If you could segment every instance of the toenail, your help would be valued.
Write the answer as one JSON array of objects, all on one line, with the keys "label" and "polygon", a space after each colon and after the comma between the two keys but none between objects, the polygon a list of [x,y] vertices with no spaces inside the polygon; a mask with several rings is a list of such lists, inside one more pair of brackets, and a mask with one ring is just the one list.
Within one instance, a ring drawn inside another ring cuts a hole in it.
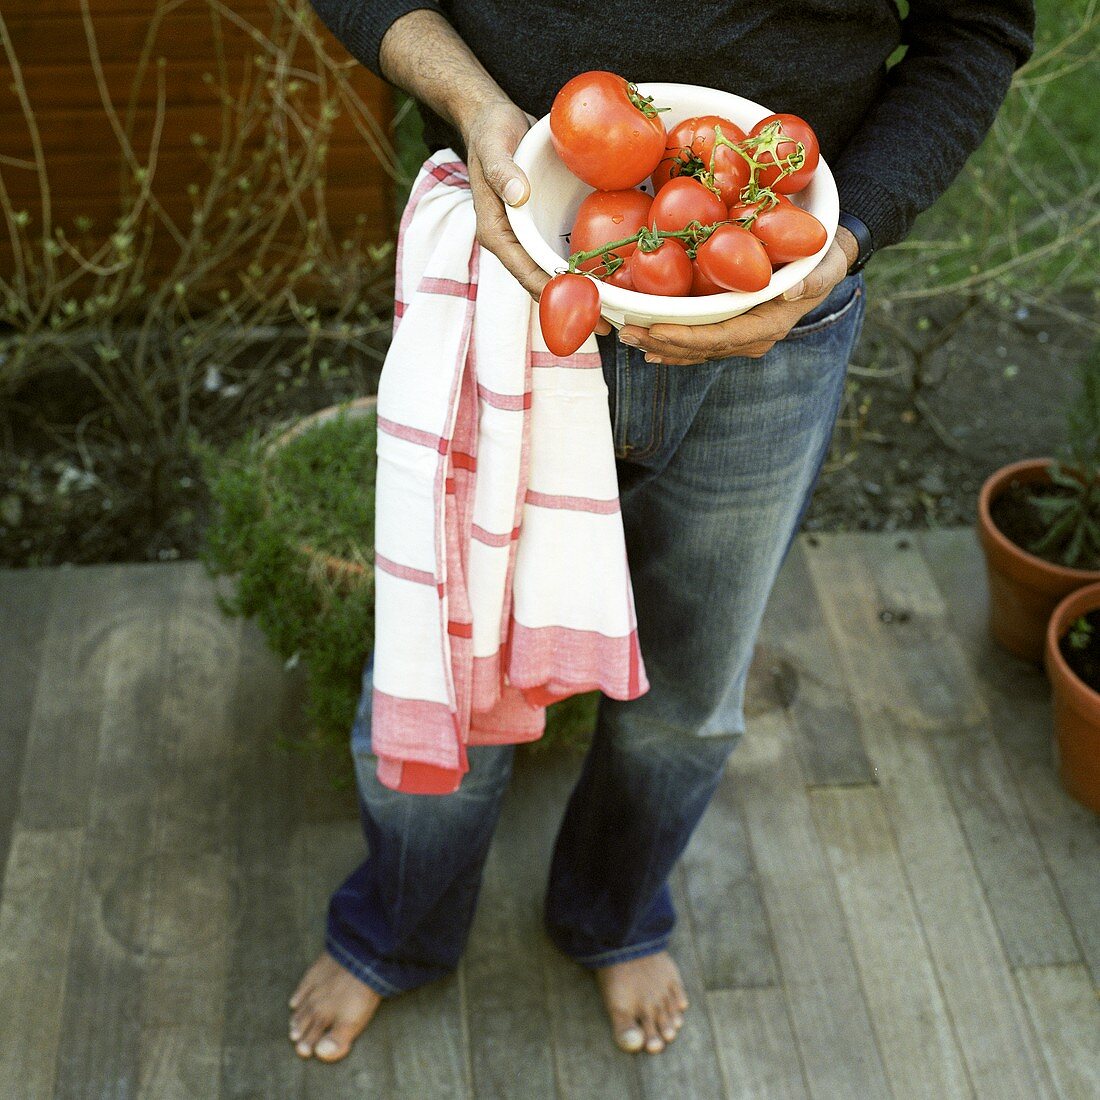
[{"label": "toenail", "polygon": [[676,1034],[674,1028],[670,1027],[663,1031],[663,1035],[666,1041],[670,1042],[674,1039]]},{"label": "toenail", "polygon": [[320,1055],[330,1055],[336,1053],[337,1047],[334,1041],[327,1039],[323,1039],[317,1044],[316,1053]]},{"label": "toenail", "polygon": [[649,1052],[660,1052],[663,1048],[663,1042],[658,1038],[654,1037],[647,1041],[646,1048]]},{"label": "toenail", "polygon": [[304,1057],[308,1057],[311,1053],[309,1045],[303,1042],[297,1044],[296,1049],[298,1054]]},{"label": "toenail", "polygon": [[683,1025],[684,1019],[682,1015],[678,1014],[673,1018],[674,1026],[678,1028]]},{"label": "toenail", "polygon": [[643,1040],[643,1034],[638,1028],[632,1028],[621,1033],[620,1040],[623,1045],[633,1048],[641,1044]]},{"label": "toenail", "polygon": [[297,1042],[301,1036],[301,1032],[300,1028],[296,1027],[292,1027],[289,1033],[291,1041]]}]

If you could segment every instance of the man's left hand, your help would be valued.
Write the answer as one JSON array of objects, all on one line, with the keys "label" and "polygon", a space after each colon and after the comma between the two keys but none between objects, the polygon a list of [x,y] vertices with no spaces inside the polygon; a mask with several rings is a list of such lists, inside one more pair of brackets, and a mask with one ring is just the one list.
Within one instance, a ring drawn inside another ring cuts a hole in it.
[{"label": "man's left hand", "polygon": [[676,365],[690,365],[713,359],[732,357],[760,358],[788,334],[801,318],[822,302],[844,277],[858,253],[858,243],[849,231],[839,226],[831,247],[813,271],[781,297],[762,304],[737,317],[720,323],[692,326],[669,324],[657,324],[648,329],[630,325],[624,326],[618,335],[622,342],[645,350],[647,360]]}]

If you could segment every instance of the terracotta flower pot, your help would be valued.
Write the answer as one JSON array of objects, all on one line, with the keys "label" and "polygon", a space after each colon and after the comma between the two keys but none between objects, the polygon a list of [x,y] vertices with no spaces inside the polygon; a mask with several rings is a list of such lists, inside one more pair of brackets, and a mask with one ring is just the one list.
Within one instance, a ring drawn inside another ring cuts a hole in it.
[{"label": "terracotta flower pot", "polygon": [[[372,414],[376,410],[377,396],[371,395],[344,404],[327,407],[300,420],[269,443],[264,454],[263,483],[265,513],[268,507],[266,489],[267,463],[276,452],[306,431],[343,414],[353,417]],[[361,582],[367,575],[368,566],[359,561],[344,559],[320,551],[305,541],[298,543],[299,552],[314,563],[330,581],[353,586]],[[373,546],[370,551],[373,559]]]},{"label": "terracotta flower pot", "polygon": [[996,642],[1015,656],[1037,664],[1042,661],[1045,635],[1052,612],[1061,599],[1071,592],[1100,580],[1100,571],[1076,569],[1051,563],[1021,548],[1006,537],[993,522],[989,507],[1013,481],[1023,484],[1050,483],[1048,468],[1053,460],[1047,458],[1036,458],[1010,464],[994,472],[983,485],[979,496],[977,530],[986,562],[990,597],[990,631]]},{"label": "terracotta flower pot", "polygon": [[1052,688],[1057,763],[1060,780],[1070,795],[1095,812],[1100,813],[1100,695],[1081,680],[1067,664],[1059,648],[1059,642],[1075,619],[1100,607],[1100,583],[1093,583],[1072,593],[1058,604],[1048,625],[1045,642],[1045,665]]}]

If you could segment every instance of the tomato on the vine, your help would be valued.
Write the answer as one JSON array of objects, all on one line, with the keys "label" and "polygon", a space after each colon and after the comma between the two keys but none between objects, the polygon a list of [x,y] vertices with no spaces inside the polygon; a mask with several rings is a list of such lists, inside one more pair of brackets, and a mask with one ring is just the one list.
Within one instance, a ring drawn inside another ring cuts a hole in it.
[{"label": "tomato on the vine", "polygon": [[697,260],[692,260],[692,283],[690,292],[692,296],[705,296],[725,292],[725,288],[715,283],[702,272]]},{"label": "tomato on the vine", "polygon": [[[644,192],[632,189],[610,191],[593,191],[582,202],[576,216],[570,238],[570,248],[572,252],[590,251],[614,241],[629,237],[648,224],[653,198]],[[591,271],[599,267],[602,261],[598,256],[579,265],[582,270]],[[624,258],[635,250],[636,244],[632,243],[621,247],[612,253]]]},{"label": "tomato on the vine", "polygon": [[603,278],[603,282],[628,290],[636,290],[631,274],[629,262],[625,262],[612,273]]},{"label": "tomato on the vine", "polygon": [[781,195],[777,204],[758,213],[749,228],[753,235],[762,242],[773,265],[778,265],[815,254],[825,245],[827,238],[825,227],[812,213],[800,207]]},{"label": "tomato on the vine", "polygon": [[591,186],[601,190],[619,190],[636,186],[650,176],[664,153],[666,137],[664,124],[649,99],[640,95],[635,87],[620,76],[606,71],[590,71],[574,77],[563,86],[555,98],[550,111],[550,128],[552,142],[559,156],[573,174]]},{"label": "tomato on the vine", "polygon": [[[786,140],[780,140],[774,156],[769,150],[754,155],[765,167],[758,174],[757,182],[760,187],[787,194],[793,194],[805,188],[811,180],[820,160],[819,142],[814,131],[804,119],[791,114],[776,113],[765,117],[751,129],[749,137],[758,137],[769,124],[779,121],[780,133]],[[780,177],[781,163],[786,157],[795,152],[799,142],[803,143],[805,158],[803,166],[790,175]]]},{"label": "tomato on the vine", "polygon": [[677,239],[664,238],[656,249],[647,252],[639,248],[629,259],[630,276],[636,290],[643,293],[666,296],[688,296],[692,282],[692,265],[685,249]]},{"label": "tomato on the vine", "polygon": [[591,278],[580,274],[564,273],[551,278],[543,290],[539,302],[539,317],[542,334],[548,349],[553,355],[561,357],[573,354],[594,331],[600,317],[600,300],[598,288]]},{"label": "tomato on the vine", "polygon": [[714,283],[729,290],[747,292],[763,290],[771,280],[772,266],[764,246],[752,233],[738,225],[728,224],[719,227],[696,249],[696,262],[702,273]]},{"label": "tomato on the vine", "polygon": [[727,220],[727,209],[720,197],[696,179],[684,176],[675,178],[667,183],[657,194],[653,200],[649,215],[650,223],[656,229],[675,232],[684,229],[692,220],[707,225]]},{"label": "tomato on the vine", "polygon": [[[724,138],[733,142],[743,141],[746,135],[743,130],[730,120],[714,115],[687,118],[669,132],[663,157],[652,177],[655,190],[659,191],[672,179],[684,175],[698,175],[711,169],[711,154],[716,142],[715,130],[719,127]],[[743,177],[736,187],[738,191],[748,182],[749,168],[744,159],[728,147],[720,146],[713,162],[717,183],[724,202],[732,201],[725,196],[725,189],[734,187],[735,177]]]}]

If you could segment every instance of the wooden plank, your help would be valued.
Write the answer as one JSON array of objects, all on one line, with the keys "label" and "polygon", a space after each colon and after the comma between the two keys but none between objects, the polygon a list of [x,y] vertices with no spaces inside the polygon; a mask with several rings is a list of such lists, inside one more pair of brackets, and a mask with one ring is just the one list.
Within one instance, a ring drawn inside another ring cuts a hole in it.
[{"label": "wooden plank", "polygon": [[751,854],[734,774],[726,773],[680,861],[684,871],[687,902],[683,918],[691,921],[695,948],[699,958],[703,984],[706,989],[777,985],[780,977],[771,934]]},{"label": "wooden plank", "polygon": [[1095,817],[1069,797],[1060,786],[1051,761],[1052,725],[1048,687],[1041,671],[1002,652],[989,638],[987,623],[987,590],[982,559],[971,529],[923,533],[920,543],[940,591],[944,594],[953,627],[966,646],[975,675],[991,712],[993,729],[1018,788],[1030,823],[1095,984],[1100,986],[1100,892],[1095,888],[1100,876],[1100,832]]},{"label": "wooden plank", "polygon": [[707,1005],[713,1024],[730,1100],[805,1100],[809,1095],[783,992],[778,986],[756,988],[716,990],[707,993]]},{"label": "wooden plank", "polygon": [[133,601],[122,599],[122,569],[113,566],[66,570],[57,574],[55,597],[49,618],[28,735],[20,796],[20,819],[26,828],[59,828],[83,825],[86,821],[99,736],[105,673],[113,632],[127,629],[127,618],[139,614]]},{"label": "wooden plank", "polygon": [[786,716],[780,710],[759,716],[730,760],[742,798],[755,863],[776,946],[793,1027],[811,1095],[821,1097],[853,1096],[872,1097],[888,1096],[887,1083],[832,880],[813,821]]},{"label": "wooden plank", "polygon": [[[928,695],[910,690],[926,679],[913,673],[896,640],[878,614],[882,602],[864,557],[865,536],[821,535],[808,560],[826,618],[838,644],[851,688],[858,701],[866,745],[877,772],[910,886],[973,1086],[979,1096],[1034,1098],[1051,1094],[1051,1087],[1017,991],[978,876],[931,745],[921,733],[947,702],[940,688]],[[964,690],[967,680],[954,654],[938,662],[941,669],[953,665],[950,682],[953,691]],[[914,597],[911,612],[915,618],[929,610]],[[930,698],[937,700],[935,710],[923,705]],[[960,710],[974,708],[963,698]]]},{"label": "wooden plank", "polygon": [[220,1090],[224,1100],[250,1100],[257,1097],[300,1096],[303,1066],[290,1045],[288,1000],[306,963],[295,903],[295,872],[287,857],[296,825],[294,758],[276,747],[277,737],[297,719],[286,708],[285,679],[280,663],[269,651],[257,626],[249,621],[242,631],[240,665],[232,706],[232,726],[238,750],[233,759],[228,810],[233,833],[228,847],[235,912],[224,1009],[223,1044]]},{"label": "wooden plank", "polygon": [[[134,1094],[138,1087],[144,967],[153,949],[147,900],[150,878],[150,829],[156,783],[151,760],[159,739],[157,697],[170,672],[168,653],[169,627],[177,596],[173,586],[180,573],[153,566],[123,568],[113,616],[108,620],[102,714],[97,737],[99,747],[91,793],[84,855],[58,1053],[56,1090],[60,1096],[79,1098]],[[69,745],[73,742],[72,725],[66,725]]]},{"label": "wooden plank", "polygon": [[553,821],[538,818],[531,811],[540,777],[537,764],[518,759],[486,863],[479,903],[463,964],[467,998],[467,1019],[474,1095],[483,1100],[502,1098],[552,1097],[557,1096],[545,975],[539,964],[532,965],[532,951],[543,934],[541,918],[542,890],[553,838]]},{"label": "wooden plank", "polygon": [[60,1039],[66,974],[75,914],[83,835],[82,829],[35,830],[17,829],[13,837],[0,910],[0,1033],[0,1096],[46,1098],[54,1095],[56,1055]]},{"label": "wooden plank", "polygon": [[971,1089],[908,887],[878,789],[871,787],[819,788],[810,794],[814,817],[837,883],[839,897],[893,1096],[935,1099],[971,1096]]},{"label": "wooden plank", "polygon": [[863,746],[857,721],[843,678],[840,665],[814,593],[805,560],[802,538],[793,543],[769,599],[759,636],[758,651],[779,657],[771,674],[779,679],[776,685],[779,696],[789,709],[803,772],[811,784],[852,784],[874,782],[874,775]]},{"label": "wooden plank", "polygon": [[0,890],[8,857],[13,824],[19,808],[19,790],[26,744],[57,573],[53,570],[32,569],[23,571],[0,571],[0,666],[4,671],[0,679]]},{"label": "wooden plank", "polygon": [[[993,720],[967,724],[949,720],[929,732],[956,812],[963,829],[1012,966],[1078,962],[1079,953],[1055,888],[1029,823],[1014,778],[993,732]],[[908,609],[921,634],[936,638],[941,647],[943,632],[950,629],[946,606],[923,554],[906,538],[900,551],[890,539],[863,540],[863,555],[884,604]],[[898,661],[914,668],[929,659],[926,648],[902,637],[891,625],[881,629],[885,642],[897,638],[896,651]],[[959,667],[955,682],[967,696],[982,699],[980,686],[960,642],[952,635],[951,642]]]},{"label": "wooden plank", "polygon": [[1079,964],[1065,967],[1025,967],[1017,971],[1017,977],[1059,1095],[1066,1100],[1093,1100],[1100,1095],[1100,1003],[1086,967]]},{"label": "wooden plank", "polygon": [[151,848],[147,874],[150,952],[144,971],[140,1065],[141,1093],[168,1100],[201,1095],[215,1100],[219,1091],[222,1013],[229,948],[230,918],[228,783],[234,744],[229,713],[239,660],[241,622],[227,619],[216,608],[211,584],[198,562],[164,567],[174,575],[175,599],[167,634],[168,671],[155,708],[160,735],[149,756],[156,777]]},{"label": "wooden plank", "polygon": [[[571,1100],[604,1100],[607,1096],[630,1100],[642,1096],[634,1056],[620,1051],[615,1045],[603,1002],[592,973],[564,956],[541,931],[537,948],[546,980],[548,1011],[551,1022],[556,1076],[560,1095]],[[540,867],[548,868],[553,835],[581,769],[583,753],[557,750],[541,753],[530,761],[530,770],[535,773],[535,782],[523,788],[530,820],[540,822]],[[526,774],[527,764],[521,763],[522,774]],[[698,1026],[698,1019],[692,1019],[689,1026]],[[469,1025],[474,1029],[478,1024],[474,1018]]]}]

